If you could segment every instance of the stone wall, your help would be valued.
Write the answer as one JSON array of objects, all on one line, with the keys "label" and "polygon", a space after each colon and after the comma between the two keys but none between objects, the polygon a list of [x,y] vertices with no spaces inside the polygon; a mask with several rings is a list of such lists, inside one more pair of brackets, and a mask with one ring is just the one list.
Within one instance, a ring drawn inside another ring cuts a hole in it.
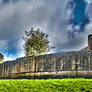
[{"label": "stone wall", "polygon": [[1,64],[0,65],[0,78],[17,78],[21,76],[31,76],[29,77],[36,75],[34,76],[47,75],[61,75],[59,76],[66,75],[92,75],[92,51],[83,51],[75,52],[77,51],[73,51],[71,52],[67,52],[59,54],[53,54],[45,55],[34,57],[25,57],[17,59],[13,61],[8,61]]},{"label": "stone wall", "polygon": [[92,50],[92,35],[91,33],[88,37],[88,49],[91,50]]}]

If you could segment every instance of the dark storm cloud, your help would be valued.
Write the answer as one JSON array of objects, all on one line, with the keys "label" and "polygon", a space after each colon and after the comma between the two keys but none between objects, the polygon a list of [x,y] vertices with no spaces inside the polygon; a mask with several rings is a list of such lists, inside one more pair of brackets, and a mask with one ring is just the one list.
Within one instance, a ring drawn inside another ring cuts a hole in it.
[{"label": "dark storm cloud", "polygon": [[[20,45],[24,42],[20,39],[22,38],[23,35],[26,28],[29,29],[31,27],[35,27],[35,29],[40,27],[42,29],[49,34],[50,32],[49,27],[50,29],[50,24],[53,28],[54,24],[53,22],[58,22],[60,16],[59,15],[60,10],[63,15],[64,9],[60,9],[63,8],[65,8],[65,6],[58,7],[58,5],[60,6],[61,4],[59,3],[62,3],[61,0],[57,0],[59,1],[55,3],[52,2],[52,0],[49,2],[48,2],[45,0],[39,0],[39,2],[36,0],[31,0],[29,1],[18,1],[17,3],[8,3],[8,1],[7,2],[8,4],[5,5],[0,8],[0,14],[1,12],[0,19],[0,40],[3,41],[7,42],[6,47],[7,45],[7,51],[12,53],[13,50],[17,52],[14,53],[19,53],[20,47],[23,47]],[[20,40],[22,41],[21,44],[20,42],[19,44]],[[3,4],[5,2],[4,0]],[[53,5],[50,4],[54,3],[53,4]],[[53,19],[57,18],[56,19],[56,20]],[[18,46],[19,45],[21,46]]]},{"label": "dark storm cloud", "polygon": [[[87,39],[86,41],[88,32],[85,31],[81,33],[76,32],[74,33],[73,34],[73,30],[71,22],[69,25],[68,20],[73,10],[74,9],[66,9],[67,3],[72,0],[68,0],[31,0],[17,0],[17,2],[12,1],[14,0],[5,1],[7,0],[2,0],[0,10],[0,43],[0,48],[4,47],[6,49],[2,49],[0,50],[6,51],[10,54],[16,55],[15,56],[20,54],[23,53],[23,47],[22,49],[23,42],[22,37],[24,34],[25,29],[29,29],[32,27],[36,28],[34,29],[40,28],[45,32],[49,34],[49,38],[51,42],[51,45],[53,45],[56,47],[55,50],[56,51],[75,50],[78,49],[86,45]],[[76,26],[76,28],[79,28],[79,26]],[[83,41],[86,40],[85,42]],[[87,27],[86,28],[87,30]],[[90,34],[90,31],[89,32]]]}]

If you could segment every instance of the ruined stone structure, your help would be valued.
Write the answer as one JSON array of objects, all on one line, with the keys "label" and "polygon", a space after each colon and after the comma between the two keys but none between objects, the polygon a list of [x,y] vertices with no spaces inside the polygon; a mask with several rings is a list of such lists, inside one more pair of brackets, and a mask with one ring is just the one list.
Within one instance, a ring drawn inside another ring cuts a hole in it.
[{"label": "ruined stone structure", "polygon": [[91,50],[92,50],[92,37],[91,33],[88,37],[88,49]]},{"label": "ruined stone structure", "polygon": [[[33,78],[47,78],[49,75],[49,78],[56,78],[54,77],[61,78],[67,76],[67,77],[74,76],[92,76],[92,51],[90,50],[92,46],[91,45],[90,43],[91,41],[89,41],[89,47],[88,45],[89,50],[84,51],[86,50],[77,51],[77,52],[75,51],[67,52],[56,54],[43,55],[39,56],[31,57],[33,56],[28,57],[25,57],[17,59],[13,61],[8,61],[1,64],[0,65],[0,78],[20,78],[24,77]],[[89,39],[90,40],[90,36]]]}]

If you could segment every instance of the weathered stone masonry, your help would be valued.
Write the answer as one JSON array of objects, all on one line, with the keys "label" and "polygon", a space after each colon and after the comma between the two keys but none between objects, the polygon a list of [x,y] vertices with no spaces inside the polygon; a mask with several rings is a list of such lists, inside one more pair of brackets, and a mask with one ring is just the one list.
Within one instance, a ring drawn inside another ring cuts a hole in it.
[{"label": "weathered stone masonry", "polygon": [[48,75],[57,75],[61,76],[68,75],[70,76],[78,74],[76,75],[85,75],[89,76],[92,75],[92,51],[81,51],[75,52],[77,51],[70,51],[72,52],[67,52],[59,54],[53,54],[45,55],[34,57],[25,57],[17,59],[13,61],[8,61],[1,64],[0,65],[0,78],[16,78],[25,76],[29,76],[31,77],[35,75],[35,76]]}]

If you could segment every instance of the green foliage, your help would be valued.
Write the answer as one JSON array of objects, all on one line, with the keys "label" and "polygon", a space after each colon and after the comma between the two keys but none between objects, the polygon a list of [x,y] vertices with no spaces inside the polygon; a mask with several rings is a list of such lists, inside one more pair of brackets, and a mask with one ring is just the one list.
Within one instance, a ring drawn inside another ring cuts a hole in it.
[{"label": "green foliage", "polygon": [[2,63],[4,58],[4,56],[1,52],[0,54],[0,63]]},{"label": "green foliage", "polygon": [[26,56],[30,56],[35,55],[43,54],[48,51],[50,50],[50,44],[49,46],[50,41],[48,39],[48,35],[41,31],[39,30],[41,29],[37,29],[35,32],[32,27],[31,30],[27,31],[25,31],[25,35],[27,36],[23,37],[23,38],[25,42],[24,46],[25,54]]},{"label": "green foliage", "polygon": [[56,79],[40,80],[34,80],[20,79],[16,80],[10,79],[12,80],[0,80],[0,92],[92,92],[92,79]]}]

